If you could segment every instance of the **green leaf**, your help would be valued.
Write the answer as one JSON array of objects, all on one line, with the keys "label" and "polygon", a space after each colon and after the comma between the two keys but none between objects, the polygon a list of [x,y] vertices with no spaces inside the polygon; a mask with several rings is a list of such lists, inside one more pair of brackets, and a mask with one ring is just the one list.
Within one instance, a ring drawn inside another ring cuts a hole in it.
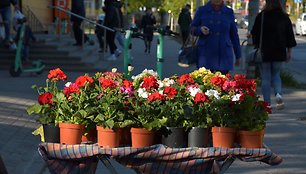
[{"label": "green leaf", "polygon": [[35,113],[39,114],[41,111],[42,107],[43,106],[39,104],[35,104],[33,105],[29,107],[28,107],[26,111],[27,111],[28,115],[30,115],[34,113]]}]

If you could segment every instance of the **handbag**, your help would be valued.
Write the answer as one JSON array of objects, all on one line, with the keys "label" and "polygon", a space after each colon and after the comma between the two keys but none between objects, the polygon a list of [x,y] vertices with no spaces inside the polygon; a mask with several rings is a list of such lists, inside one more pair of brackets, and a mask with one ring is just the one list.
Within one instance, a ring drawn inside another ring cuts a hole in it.
[{"label": "handbag", "polygon": [[189,66],[197,63],[197,48],[196,44],[198,39],[198,37],[193,35],[193,31],[188,37],[186,41],[183,46],[183,48],[179,51],[178,60],[178,65],[182,67],[189,67]]},{"label": "handbag", "polygon": [[263,11],[261,18],[261,28],[260,39],[259,48],[256,49],[253,55],[253,60],[252,58],[253,63],[261,63],[263,59],[262,49],[262,45],[263,31],[263,23],[264,17],[264,13]]}]

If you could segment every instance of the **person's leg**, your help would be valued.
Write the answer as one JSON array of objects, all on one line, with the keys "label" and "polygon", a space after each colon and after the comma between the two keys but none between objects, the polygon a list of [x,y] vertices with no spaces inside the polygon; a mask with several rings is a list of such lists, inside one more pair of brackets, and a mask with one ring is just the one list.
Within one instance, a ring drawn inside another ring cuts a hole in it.
[{"label": "person's leg", "polygon": [[23,45],[23,59],[28,62],[29,60],[29,55],[30,49],[29,45]]},{"label": "person's leg", "polygon": [[284,103],[282,97],[282,83],[280,75],[280,72],[283,65],[283,62],[273,62],[272,65],[272,84],[274,89],[276,100],[276,109],[284,109]]},{"label": "person's leg", "polygon": [[111,56],[106,59],[112,61],[113,61],[117,59],[115,53],[115,52],[117,48],[116,44],[115,43],[115,32],[109,31],[107,31],[106,35],[106,39],[110,49]]},{"label": "person's leg", "polygon": [[10,23],[11,13],[11,9],[10,7],[6,7],[6,8],[1,9],[1,13],[2,19],[4,23],[5,33],[5,37],[4,41],[7,43],[9,43],[10,37]]},{"label": "person's leg", "polygon": [[272,67],[271,63],[261,63],[259,66],[260,71],[261,75],[261,88],[264,100],[266,102],[270,104],[271,104],[271,72],[271,67]]},{"label": "person's leg", "polygon": [[280,72],[283,65],[283,62],[273,62],[272,65],[272,72],[271,70],[272,76],[272,84],[274,89],[275,95],[278,94],[282,94],[282,83],[280,75]]},{"label": "person's leg", "polygon": [[124,40],[123,36],[121,32],[116,32],[116,39],[121,47],[122,48],[124,48]]},{"label": "person's leg", "polygon": [[96,35],[99,43],[100,50],[102,51],[104,48],[103,34],[103,33],[98,32]]},{"label": "person's leg", "polygon": [[73,24],[73,28],[74,36],[76,43],[73,45],[82,45],[82,30],[80,28],[81,24],[82,23],[78,21],[74,21]]}]

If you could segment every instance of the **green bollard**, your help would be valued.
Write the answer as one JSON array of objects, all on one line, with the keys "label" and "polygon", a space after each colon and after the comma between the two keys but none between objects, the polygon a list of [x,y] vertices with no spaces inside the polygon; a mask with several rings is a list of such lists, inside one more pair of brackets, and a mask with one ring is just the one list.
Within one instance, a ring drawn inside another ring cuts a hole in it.
[{"label": "green bollard", "polygon": [[124,74],[128,77],[126,78],[130,79],[130,75],[128,71],[128,67],[130,63],[130,58],[129,51],[131,42],[132,34],[131,36],[131,31],[129,30],[127,30],[125,34],[124,47],[124,52],[123,50],[124,56]]},{"label": "green bollard", "polygon": [[162,77],[162,73],[163,69],[162,65],[164,60],[163,58],[163,54],[164,40],[164,36],[162,32],[163,31],[159,31],[159,36],[157,42],[157,57],[156,68],[157,72],[161,79]]}]

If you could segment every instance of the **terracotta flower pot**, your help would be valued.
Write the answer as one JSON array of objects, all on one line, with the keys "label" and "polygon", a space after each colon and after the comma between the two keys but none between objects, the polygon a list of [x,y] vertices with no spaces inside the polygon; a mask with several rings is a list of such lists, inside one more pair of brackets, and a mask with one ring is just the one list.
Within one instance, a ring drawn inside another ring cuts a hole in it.
[{"label": "terracotta flower pot", "polygon": [[84,128],[86,128],[82,125],[77,124],[63,123],[59,123],[60,133],[60,143],[62,144],[71,145],[76,144],[80,144]]},{"label": "terracotta flower pot", "polygon": [[241,146],[241,147],[248,148],[261,148],[263,144],[264,132],[265,132],[264,130],[256,131],[244,131],[240,130],[239,133],[239,142]]},{"label": "terracotta flower pot", "polygon": [[236,134],[236,129],[232,128],[220,127],[212,127],[212,137],[213,147],[221,147],[230,148],[234,147],[235,140]]},{"label": "terracotta flower pot", "polygon": [[143,128],[131,128],[131,135],[132,143],[132,147],[137,148],[139,148],[154,145],[156,141],[157,142],[155,138],[156,138],[156,131],[149,131]]},{"label": "terracotta flower pot", "polygon": [[98,145],[107,148],[112,148],[119,147],[119,131],[117,130],[110,129],[104,128],[100,126],[96,126],[97,130],[97,139]]}]

